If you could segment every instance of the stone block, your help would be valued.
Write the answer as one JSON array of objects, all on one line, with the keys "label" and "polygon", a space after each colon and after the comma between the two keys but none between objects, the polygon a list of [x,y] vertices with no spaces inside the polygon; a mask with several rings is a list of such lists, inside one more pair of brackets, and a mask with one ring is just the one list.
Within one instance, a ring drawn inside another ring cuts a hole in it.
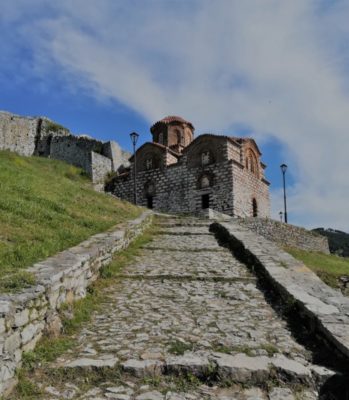
[{"label": "stone block", "polygon": [[40,323],[31,323],[29,324],[25,327],[24,328],[21,333],[22,342],[23,344],[27,344],[28,342],[32,341],[37,334],[43,331],[44,327],[45,326],[43,322],[38,322]]},{"label": "stone block", "polygon": [[15,331],[15,332],[11,334],[5,339],[4,346],[4,352],[7,353],[14,353],[21,345],[21,337],[19,331]]},{"label": "stone block", "polygon": [[269,367],[270,359],[264,356],[256,357],[250,357],[242,353],[234,355],[219,353],[214,353],[213,361],[217,364],[217,371],[219,376],[223,379],[232,380],[240,383],[259,384],[263,383],[269,377],[270,369]]},{"label": "stone block", "polygon": [[26,325],[29,321],[29,309],[25,308],[25,309],[19,311],[15,313],[14,317],[14,321],[13,326],[16,327],[20,327]]}]

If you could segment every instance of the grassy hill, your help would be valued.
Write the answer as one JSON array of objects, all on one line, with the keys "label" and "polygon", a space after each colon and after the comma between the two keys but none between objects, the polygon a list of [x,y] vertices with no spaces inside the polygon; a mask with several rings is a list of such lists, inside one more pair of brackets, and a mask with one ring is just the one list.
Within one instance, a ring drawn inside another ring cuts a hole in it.
[{"label": "grassy hill", "polygon": [[89,180],[82,173],[79,169],[59,161],[36,157],[22,157],[10,152],[0,151],[0,290],[13,289],[32,283],[32,277],[23,271],[23,268],[80,242],[94,234],[103,231],[116,224],[140,215],[140,209],[128,203],[94,191]]}]

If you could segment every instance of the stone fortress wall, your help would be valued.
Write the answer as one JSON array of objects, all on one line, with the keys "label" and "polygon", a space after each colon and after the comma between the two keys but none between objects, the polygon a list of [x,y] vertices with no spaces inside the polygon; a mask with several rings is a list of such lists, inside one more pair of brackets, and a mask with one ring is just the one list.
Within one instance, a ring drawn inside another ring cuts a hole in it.
[{"label": "stone fortress wall", "polygon": [[95,184],[103,181],[108,172],[116,171],[123,165],[127,165],[130,154],[123,151],[115,141],[102,142],[84,135],[78,136],[71,134],[69,130],[65,128],[45,117],[25,117],[16,115],[6,112],[0,112],[0,150],[9,150],[25,156],[31,156],[33,155],[47,157],[64,161],[83,169]]}]

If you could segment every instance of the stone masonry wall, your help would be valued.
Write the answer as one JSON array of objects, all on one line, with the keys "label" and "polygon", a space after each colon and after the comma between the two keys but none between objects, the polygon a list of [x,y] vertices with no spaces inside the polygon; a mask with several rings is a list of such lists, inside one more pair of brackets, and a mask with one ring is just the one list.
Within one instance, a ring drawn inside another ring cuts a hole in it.
[{"label": "stone masonry wall", "polygon": [[246,227],[270,240],[284,247],[293,247],[308,251],[317,251],[329,254],[329,247],[327,238],[313,232],[300,227],[265,218],[244,218],[242,219],[238,219],[239,224]]},{"label": "stone masonry wall", "polygon": [[240,164],[234,161],[233,166],[233,174],[234,196],[234,215],[248,217],[252,216],[253,208],[253,199],[256,199],[257,205],[257,215],[261,217],[268,217],[270,214],[270,203],[268,186],[265,184],[261,184],[261,181],[252,173],[245,168]]},{"label": "stone masonry wall", "polygon": [[90,175],[94,183],[99,183],[103,182],[108,172],[112,171],[112,160],[97,153],[91,151],[90,155],[91,159],[90,166]]},{"label": "stone masonry wall", "polygon": [[129,164],[128,160],[131,156],[130,152],[123,151],[117,143],[113,141],[109,141],[105,143],[103,143],[102,150],[102,155],[103,155],[108,158],[112,161],[112,170],[114,171],[118,171],[120,167],[125,167],[129,166]]},{"label": "stone masonry wall", "polygon": [[[218,211],[231,215],[233,210],[231,206],[232,202],[231,177],[232,170],[230,161],[226,161],[206,166],[204,170],[206,174],[212,175],[212,186],[200,190],[198,179],[203,172],[202,167],[192,168],[187,168],[184,156],[180,163],[172,165],[164,169],[160,168],[148,171],[141,171],[137,173],[137,205],[147,206],[147,197],[146,188],[151,182],[155,189],[153,196],[153,208],[157,210],[178,213],[195,213],[201,210],[202,195],[209,194],[210,207]],[[133,172],[123,179],[118,177],[113,193],[118,197],[133,201]]]},{"label": "stone masonry wall", "polygon": [[136,220],[118,226],[112,230],[96,235],[78,245],[34,265],[28,270],[36,276],[37,284],[16,294],[0,295],[0,395],[9,391],[16,382],[15,375],[16,368],[21,366],[22,353],[34,349],[35,345],[45,332],[49,334],[57,334],[60,330],[61,324],[58,312],[63,303],[70,303],[85,296],[87,287],[98,278],[100,268],[110,262],[114,253],[124,248],[151,223],[152,213],[146,212]]},{"label": "stone masonry wall", "polygon": [[100,182],[104,179],[108,172],[112,172],[112,160],[101,154],[103,147],[102,142],[86,137],[78,137],[71,135],[64,137],[56,137],[52,138],[50,148],[50,158],[61,160],[83,169],[91,178],[94,183]]},{"label": "stone masonry wall", "polygon": [[39,121],[37,118],[21,117],[5,112],[0,112],[0,150],[9,150],[27,156],[33,155],[35,150],[35,145],[37,138]]}]

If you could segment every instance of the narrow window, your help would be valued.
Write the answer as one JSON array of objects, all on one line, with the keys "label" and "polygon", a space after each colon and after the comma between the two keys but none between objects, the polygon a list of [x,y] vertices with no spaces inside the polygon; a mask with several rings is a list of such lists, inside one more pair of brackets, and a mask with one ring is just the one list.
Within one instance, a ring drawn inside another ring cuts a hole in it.
[{"label": "narrow window", "polygon": [[159,134],[158,140],[159,144],[163,144],[163,134],[161,131]]},{"label": "narrow window", "polygon": [[210,162],[210,152],[208,151],[204,151],[203,153],[202,151],[201,158],[201,162],[203,166],[206,165],[208,165]]},{"label": "narrow window", "polygon": [[146,160],[146,170],[151,170],[153,167],[153,160],[154,159],[150,158]]},{"label": "narrow window", "polygon": [[253,217],[257,217],[258,215],[258,207],[257,202],[255,198],[253,198],[252,205],[253,211],[252,209],[253,213]]}]

